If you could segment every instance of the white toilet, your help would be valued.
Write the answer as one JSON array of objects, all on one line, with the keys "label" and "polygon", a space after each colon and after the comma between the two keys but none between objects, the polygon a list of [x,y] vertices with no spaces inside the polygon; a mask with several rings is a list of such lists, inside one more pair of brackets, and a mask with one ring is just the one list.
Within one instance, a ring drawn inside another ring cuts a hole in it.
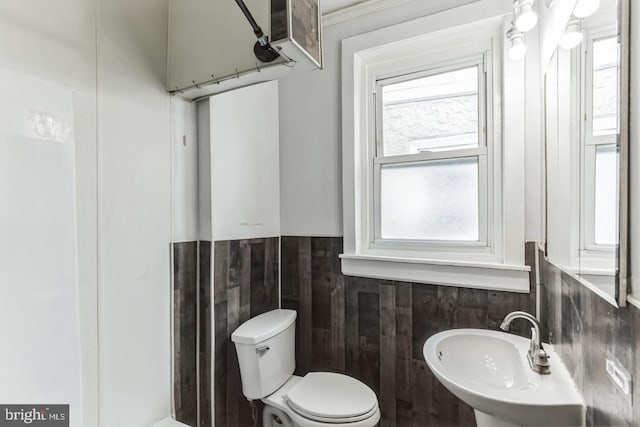
[{"label": "white toilet", "polygon": [[346,375],[324,372],[314,372],[301,377],[292,375],[295,369],[295,311],[281,309],[271,311],[255,317],[244,323],[232,334],[238,357],[242,382],[243,393],[249,400],[260,399],[266,404],[263,413],[264,427],[269,427],[282,425],[286,427],[374,427],[381,417],[376,394],[367,385]]}]

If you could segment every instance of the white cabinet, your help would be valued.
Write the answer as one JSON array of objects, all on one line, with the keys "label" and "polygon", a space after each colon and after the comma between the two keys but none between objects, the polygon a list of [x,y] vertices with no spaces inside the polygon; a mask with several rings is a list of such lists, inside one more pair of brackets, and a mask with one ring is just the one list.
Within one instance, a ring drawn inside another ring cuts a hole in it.
[{"label": "white cabinet", "polygon": [[[207,118],[206,114],[199,114],[200,155],[209,155],[210,165],[203,165],[201,158],[200,191],[201,203],[208,203],[211,208],[211,231],[213,240],[229,240],[280,236],[279,148],[278,81],[270,81],[219,94],[199,103],[199,113],[208,111],[208,122],[202,123]],[[207,200],[206,185],[210,185],[210,200]],[[209,152],[201,147],[207,144],[207,137]]]}]

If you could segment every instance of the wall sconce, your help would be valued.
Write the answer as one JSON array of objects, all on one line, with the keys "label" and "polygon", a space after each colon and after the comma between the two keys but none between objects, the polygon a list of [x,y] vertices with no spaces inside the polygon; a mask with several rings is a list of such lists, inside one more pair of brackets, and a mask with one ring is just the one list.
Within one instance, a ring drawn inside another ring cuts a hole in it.
[{"label": "wall sconce", "polygon": [[515,25],[519,31],[523,32],[527,32],[534,28],[537,22],[538,18],[536,12],[533,10],[534,0],[515,0],[513,5],[514,7],[514,19]]},{"label": "wall sconce", "polygon": [[524,39],[524,34],[517,28],[516,24],[512,24],[512,26],[507,33],[506,36],[509,40],[511,45],[508,51],[508,55],[511,60],[515,61],[519,61],[523,59],[526,55],[527,49]]},{"label": "wall sconce", "polygon": [[559,43],[560,47],[566,50],[570,50],[577,46],[582,42],[583,38],[583,34],[580,29],[580,21],[576,19],[569,21]]},{"label": "wall sconce", "polygon": [[600,0],[578,0],[578,1],[572,14],[577,18],[585,18],[591,15],[597,11],[600,5]]}]

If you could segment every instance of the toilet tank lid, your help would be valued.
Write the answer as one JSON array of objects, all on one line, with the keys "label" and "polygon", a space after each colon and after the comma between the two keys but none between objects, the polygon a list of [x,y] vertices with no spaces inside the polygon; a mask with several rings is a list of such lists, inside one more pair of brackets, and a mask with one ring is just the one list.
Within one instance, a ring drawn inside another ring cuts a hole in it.
[{"label": "toilet tank lid", "polygon": [[245,344],[255,344],[266,340],[282,332],[294,323],[296,318],[296,310],[278,309],[257,316],[245,322],[234,331],[231,338],[233,342]]}]

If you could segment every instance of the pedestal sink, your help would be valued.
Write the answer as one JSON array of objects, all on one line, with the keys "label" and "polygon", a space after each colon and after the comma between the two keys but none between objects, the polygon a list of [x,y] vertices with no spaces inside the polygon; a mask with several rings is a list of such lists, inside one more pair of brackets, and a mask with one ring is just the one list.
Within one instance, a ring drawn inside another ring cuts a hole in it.
[{"label": "pedestal sink", "polygon": [[548,345],[544,346],[550,356],[550,375],[542,375],[531,370],[527,357],[529,339],[502,332],[476,329],[454,329],[435,334],[426,341],[423,348],[423,353],[428,366],[441,383],[452,393],[467,404],[474,408],[478,427],[551,426],[585,426],[585,404],[570,375],[555,352]]}]

